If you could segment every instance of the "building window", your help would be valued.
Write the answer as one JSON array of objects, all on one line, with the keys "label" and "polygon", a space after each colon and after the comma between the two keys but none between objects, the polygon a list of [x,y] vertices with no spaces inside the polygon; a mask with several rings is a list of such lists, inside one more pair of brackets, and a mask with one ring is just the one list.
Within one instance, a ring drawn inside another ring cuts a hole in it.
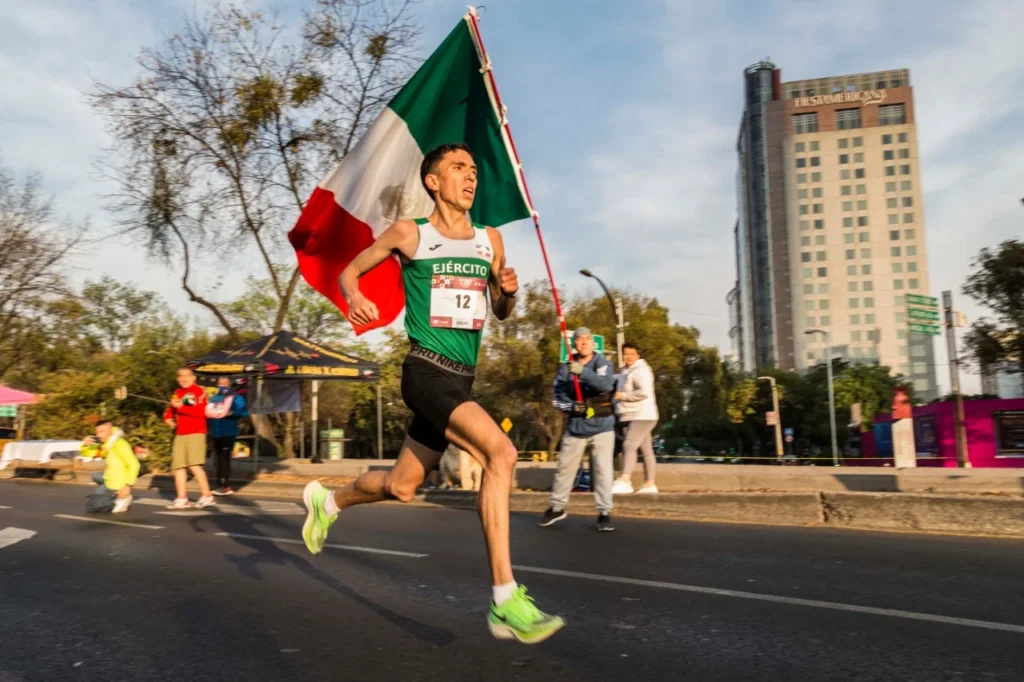
[{"label": "building window", "polygon": [[815,299],[806,299],[804,302],[804,306],[805,310],[815,310]]},{"label": "building window", "polygon": [[842,202],[842,209],[844,212],[847,211],[853,211],[853,202],[851,201],[846,201]]},{"label": "building window", "polygon": [[837,130],[844,130],[857,129],[861,128],[861,111],[859,107],[852,109],[844,109],[835,111],[835,122]]},{"label": "building window", "polygon": [[868,226],[868,216],[862,216],[857,216],[857,225],[860,227],[864,227]]},{"label": "building window", "polygon": [[807,174],[805,173],[800,173],[802,174],[797,174],[797,183],[803,184],[802,183],[807,183]]},{"label": "building window", "polygon": [[795,162],[796,168],[805,168],[806,166],[806,159],[801,157],[802,158],[797,158]]},{"label": "building window", "polygon": [[919,280],[914,278],[908,280],[908,287],[911,289],[918,289],[919,287]]},{"label": "building window", "polygon": [[871,275],[872,271],[872,267],[869,263],[868,265],[862,265],[861,268],[861,274],[866,276],[867,275]]},{"label": "building window", "polygon": [[816,187],[812,189],[812,196],[815,198],[821,198],[823,195],[823,189],[820,187]]},{"label": "building window", "polygon": [[900,234],[899,230],[892,230],[889,232],[890,240],[894,241],[898,241],[900,238]]},{"label": "building window", "polygon": [[804,142],[798,142],[796,143],[795,144],[795,148],[794,148],[796,153],[802,153],[806,151],[806,146]]},{"label": "building window", "polygon": [[858,342],[862,341],[862,331],[851,331],[851,341]]},{"label": "building window", "polygon": [[904,148],[899,150],[899,158],[902,159],[909,159],[910,157],[909,149]]},{"label": "building window", "polygon": [[850,281],[852,282],[848,282],[848,292],[857,292],[859,287],[858,286],[858,282],[854,281]]},{"label": "building window", "polygon": [[870,297],[863,299],[863,307],[866,308],[873,308],[874,306],[874,298]]},{"label": "building window", "polygon": [[841,165],[845,164],[849,164],[849,155],[847,154],[841,154],[838,158],[838,163]]},{"label": "building window", "polygon": [[816,318],[812,316],[813,317],[806,317],[805,320],[805,326],[810,327],[814,327],[816,323]]},{"label": "building window", "polygon": [[830,316],[821,316],[821,326],[826,327],[830,326],[831,323]]},{"label": "building window", "polygon": [[[895,312],[894,319],[897,324],[901,324],[905,323],[906,317],[905,312]],[[897,300],[901,299],[903,297],[897,297]],[[902,305],[900,302],[896,305]]]},{"label": "building window", "polygon": [[901,279],[897,279],[893,280],[893,289],[896,290],[902,290],[904,287],[904,281]]},{"label": "building window", "polygon": [[903,264],[898,262],[896,262],[892,264],[892,272],[895,273],[901,273],[903,270]]},{"label": "building window", "polygon": [[845,169],[840,171],[840,179],[843,180],[849,180],[851,177],[851,171],[847,169]]},{"label": "building window", "polygon": [[853,138],[853,146],[856,147],[862,147],[863,145],[863,138],[861,137],[857,137]]},{"label": "building window", "polygon": [[822,251],[818,251],[815,255],[815,260],[819,262],[825,261],[827,256],[826,252]]},{"label": "building window", "polygon": [[809,209],[808,205],[803,204],[799,206],[799,214],[802,215],[806,215],[809,213]]},{"label": "building window", "polygon": [[896,246],[898,247],[891,247],[890,251],[891,257],[900,257],[901,255],[901,247]]},{"label": "building window", "polygon": [[906,143],[908,140],[908,134],[904,132],[905,133],[899,133],[898,136],[897,141],[900,143]]},{"label": "building window", "polygon": [[830,285],[827,283],[819,283],[817,287],[818,294],[829,294]]},{"label": "building window", "polygon": [[838,140],[838,148],[840,149],[844,149],[848,148],[849,144],[849,139],[847,138],[842,138]]},{"label": "building window", "polygon": [[856,274],[856,266],[854,265],[851,265],[847,266],[847,275],[850,276],[855,276]]},{"label": "building window", "polygon": [[802,273],[803,278],[811,278],[813,275],[813,269],[811,268],[803,268]]},{"label": "building window", "polygon": [[863,163],[864,161],[864,156],[863,152],[858,152],[854,154],[854,163]]},{"label": "building window", "polygon": [[894,182],[887,182],[886,185],[886,192],[895,192],[896,190],[896,183]]},{"label": "building window", "polygon": [[879,125],[901,125],[906,123],[906,114],[905,105],[901,103],[900,104],[884,105],[879,106]]},{"label": "building window", "polygon": [[904,239],[911,240],[915,239],[916,235],[915,230],[912,228],[904,230]]},{"label": "building window", "polygon": [[918,272],[918,264],[915,262],[909,262],[906,264],[907,272],[914,273]]},{"label": "building window", "polygon": [[900,168],[900,174],[903,175],[909,175],[911,172],[911,166],[909,165],[901,165]]},{"label": "building window", "polygon": [[899,224],[899,218],[898,214],[888,214],[888,225],[895,225]]},{"label": "building window", "polygon": [[860,234],[859,232],[859,242],[864,243],[868,242],[870,241],[870,237],[869,233],[865,232],[861,232]]},{"label": "building window", "polygon": [[843,220],[843,227],[847,228],[852,227],[853,227],[853,218],[851,217],[844,217]]},{"label": "building window", "polygon": [[870,248],[862,248],[860,251],[860,257],[866,259],[870,259],[871,257],[871,252]]},{"label": "building window", "polygon": [[859,308],[860,302],[858,298],[849,298],[848,301],[848,308],[853,309]]},{"label": "building window", "polygon": [[816,235],[815,238],[815,245],[824,245],[825,243],[825,235]]},{"label": "building window", "polygon": [[828,299],[818,300],[818,310],[828,310],[830,307],[830,303]]},{"label": "building window", "polygon": [[907,338],[907,330],[905,329],[901,329],[897,330],[897,339],[900,340],[906,340]]},{"label": "building window", "polygon": [[853,325],[859,325],[860,323],[860,319],[861,319],[859,314],[855,314],[850,316],[850,324]]},{"label": "building window", "polygon": [[793,116],[794,133],[798,134],[813,133],[818,132],[818,121],[816,112],[811,113],[795,114]]},{"label": "building window", "polygon": [[804,284],[803,287],[803,292],[805,295],[808,294],[813,294],[814,288],[813,284]]},{"label": "building window", "polygon": [[806,263],[807,263],[811,262],[812,258],[811,253],[809,252],[802,252],[801,255],[801,262]]},{"label": "building window", "polygon": [[917,247],[915,246],[910,246],[906,247],[906,255],[909,257],[918,255],[917,254]]},{"label": "building window", "polygon": [[[883,161],[891,161],[895,159],[895,155],[894,150],[888,149],[890,150],[884,150],[883,155]],[[799,152],[803,150],[798,149]]]},{"label": "building window", "polygon": [[808,236],[802,236],[800,239],[800,245],[803,246],[810,246],[810,237]]},{"label": "building window", "polygon": [[912,191],[912,181],[908,180],[900,181],[900,187],[902,191]]},{"label": "building window", "polygon": [[845,233],[844,236],[844,243],[849,244],[850,244],[854,243],[855,239],[855,235],[852,233]]},{"label": "building window", "polygon": [[909,196],[904,196],[906,197],[902,197],[902,207],[913,207],[913,197]]},{"label": "building window", "polygon": [[898,349],[898,356],[902,357],[906,357],[908,353],[908,350],[906,346],[901,345]]},{"label": "building window", "polygon": [[807,199],[808,197],[808,190],[805,188],[801,189],[798,189],[798,199]]},{"label": "building window", "polygon": [[814,221],[814,229],[817,230],[824,229],[824,220],[822,219],[817,219],[815,220]]},{"label": "building window", "polygon": [[847,260],[851,260],[855,259],[856,255],[855,249],[847,249],[845,252],[845,257]]},{"label": "building window", "polygon": [[801,231],[809,230],[810,228],[810,224],[808,220],[800,220],[799,222],[799,226]]},{"label": "building window", "polygon": [[[886,176],[896,176],[896,170],[895,166],[886,166],[884,171]],[[797,159],[798,167],[801,167],[800,164],[801,159]]]},{"label": "building window", "polygon": [[895,306],[899,307],[903,307],[905,304],[905,299],[903,295],[897,295],[894,299]]},{"label": "building window", "polygon": [[856,187],[856,194],[861,195],[865,195],[866,193],[866,185],[864,184],[858,184]]},{"label": "building window", "polygon": [[823,204],[819,204],[815,203],[817,204],[813,204],[813,213],[818,214],[823,213]]},{"label": "building window", "polygon": [[[887,208],[893,209],[898,207],[898,202],[897,198],[893,197],[887,199]],[[798,198],[806,198],[805,195],[802,195]],[[805,190],[800,190],[800,192],[805,192]]]},{"label": "building window", "polygon": [[841,186],[841,195],[844,196],[848,196],[852,194],[852,186],[848,185],[845,185]]},{"label": "building window", "polygon": [[892,143],[893,137],[891,134],[886,134],[882,136],[882,143],[883,145],[887,145]]},{"label": "building window", "polygon": [[867,281],[863,282],[862,290],[866,292],[874,291],[873,290],[873,282],[871,281]]},{"label": "building window", "polygon": [[821,173],[819,172],[812,172],[811,175],[811,181],[812,183],[816,183],[821,182]]},{"label": "building window", "polygon": [[914,214],[912,213],[904,213],[903,216],[903,223],[905,224],[914,222]]},{"label": "building window", "polygon": [[858,200],[857,203],[857,210],[867,210],[868,206],[868,204],[867,200]]},{"label": "building window", "polygon": [[861,168],[857,168],[859,169],[855,169],[855,176],[857,179],[861,179],[865,178],[865,169]]},{"label": "building window", "polygon": [[810,164],[812,167],[816,167],[820,166],[820,157],[814,156],[816,157],[810,157]]},{"label": "building window", "polygon": [[820,145],[818,141],[811,141],[809,144],[809,151],[819,151],[820,147]]},{"label": "building window", "polygon": [[827,267],[821,267],[817,268],[817,276],[822,278],[827,277]]}]

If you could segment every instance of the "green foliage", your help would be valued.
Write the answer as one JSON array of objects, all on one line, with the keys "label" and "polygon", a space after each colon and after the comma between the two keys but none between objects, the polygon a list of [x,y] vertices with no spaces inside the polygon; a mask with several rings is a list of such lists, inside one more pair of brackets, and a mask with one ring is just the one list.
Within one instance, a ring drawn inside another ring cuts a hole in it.
[{"label": "green foliage", "polygon": [[973,262],[974,269],[966,281],[963,292],[994,313],[994,319],[984,318],[975,322],[965,339],[967,347],[977,363],[983,369],[999,366],[1009,371],[1021,374],[1024,381],[1024,241],[1016,239],[1005,240],[997,249],[983,248]]},{"label": "green foliage", "polygon": [[889,368],[883,366],[865,365],[855,365],[847,368],[837,376],[835,383],[835,395],[838,406],[848,410],[854,403],[860,403],[862,412],[861,431],[866,432],[871,429],[875,417],[891,410],[892,390],[896,385],[903,383],[900,378],[891,376]]}]

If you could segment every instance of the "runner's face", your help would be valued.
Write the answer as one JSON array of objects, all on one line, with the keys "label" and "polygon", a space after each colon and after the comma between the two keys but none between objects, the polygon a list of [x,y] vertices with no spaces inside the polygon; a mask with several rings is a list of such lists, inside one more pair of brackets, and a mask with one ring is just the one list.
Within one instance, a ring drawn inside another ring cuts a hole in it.
[{"label": "runner's face", "polygon": [[474,200],[477,183],[477,168],[472,158],[466,151],[456,150],[445,155],[438,165],[438,171],[435,176],[438,182],[440,199],[461,209],[467,211],[471,208]]},{"label": "runner's face", "polygon": [[195,376],[190,370],[180,370],[177,374],[177,381],[180,387],[186,389],[192,386],[195,382]]}]

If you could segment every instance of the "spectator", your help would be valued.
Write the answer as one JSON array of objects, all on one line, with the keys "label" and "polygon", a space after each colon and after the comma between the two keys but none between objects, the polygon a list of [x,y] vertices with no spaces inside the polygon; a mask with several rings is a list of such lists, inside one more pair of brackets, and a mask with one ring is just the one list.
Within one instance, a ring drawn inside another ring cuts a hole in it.
[{"label": "spectator", "polygon": [[626,431],[623,446],[623,471],[613,487],[613,494],[629,494],[634,492],[631,477],[637,462],[638,449],[643,453],[645,478],[645,484],[635,492],[641,494],[654,494],[658,492],[655,482],[655,468],[656,462],[653,448],[652,433],[659,419],[654,383],[654,375],[649,365],[642,359],[636,346],[626,342],[623,346],[624,366],[615,398],[620,421],[626,425]]},{"label": "spectator", "polygon": [[84,439],[81,448],[81,455],[88,458],[101,457],[105,459],[105,468],[103,472],[94,472],[93,479],[98,486],[88,497],[86,508],[87,513],[100,512],[125,513],[132,504],[131,486],[137,481],[140,465],[122,431],[114,428],[110,420],[102,420],[95,425],[95,436],[89,436]]},{"label": "spectator", "polygon": [[[550,505],[538,525],[547,527],[567,517],[565,510],[582,457],[587,446],[591,445],[591,484],[598,511],[598,531],[614,531],[610,516],[612,508],[613,459],[615,418],[612,403],[612,391],[615,385],[614,371],[610,362],[594,352],[594,341],[589,329],[581,326],[573,335],[573,344],[576,354],[572,361],[559,368],[554,384],[554,406],[570,415],[567,429],[562,441],[555,478],[550,498]],[[578,379],[583,401],[577,400],[573,377]]]},{"label": "spectator", "polygon": [[176,498],[169,509],[186,509],[192,507],[187,495],[187,472],[191,472],[199,484],[202,494],[194,506],[200,508],[212,506],[217,502],[211,493],[205,470],[207,427],[205,409],[207,400],[205,391],[195,384],[196,378],[194,373],[189,367],[178,369],[177,380],[180,388],[176,389],[168,407],[163,416],[165,423],[176,432],[173,443],[171,467],[175,482]]},{"label": "spectator", "polygon": [[217,489],[212,492],[217,496],[233,495],[234,491],[231,486],[231,464],[234,446],[239,434],[239,420],[248,415],[245,398],[239,393],[231,393],[231,380],[227,377],[220,377],[217,381],[217,393],[210,397],[206,410],[208,431],[211,439],[215,458]]}]

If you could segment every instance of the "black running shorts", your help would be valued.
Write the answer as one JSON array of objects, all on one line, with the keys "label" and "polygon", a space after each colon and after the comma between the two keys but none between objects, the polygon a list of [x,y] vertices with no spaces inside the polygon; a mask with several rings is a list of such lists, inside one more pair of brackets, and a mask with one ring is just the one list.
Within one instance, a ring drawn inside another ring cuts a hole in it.
[{"label": "black running shorts", "polygon": [[[415,415],[406,434],[413,440],[434,451],[444,452],[449,444],[445,434],[452,413],[461,405],[472,400],[471,391],[475,376],[470,368],[414,346],[402,363],[401,390],[403,401]],[[446,363],[450,368],[443,367],[438,363]]]}]

